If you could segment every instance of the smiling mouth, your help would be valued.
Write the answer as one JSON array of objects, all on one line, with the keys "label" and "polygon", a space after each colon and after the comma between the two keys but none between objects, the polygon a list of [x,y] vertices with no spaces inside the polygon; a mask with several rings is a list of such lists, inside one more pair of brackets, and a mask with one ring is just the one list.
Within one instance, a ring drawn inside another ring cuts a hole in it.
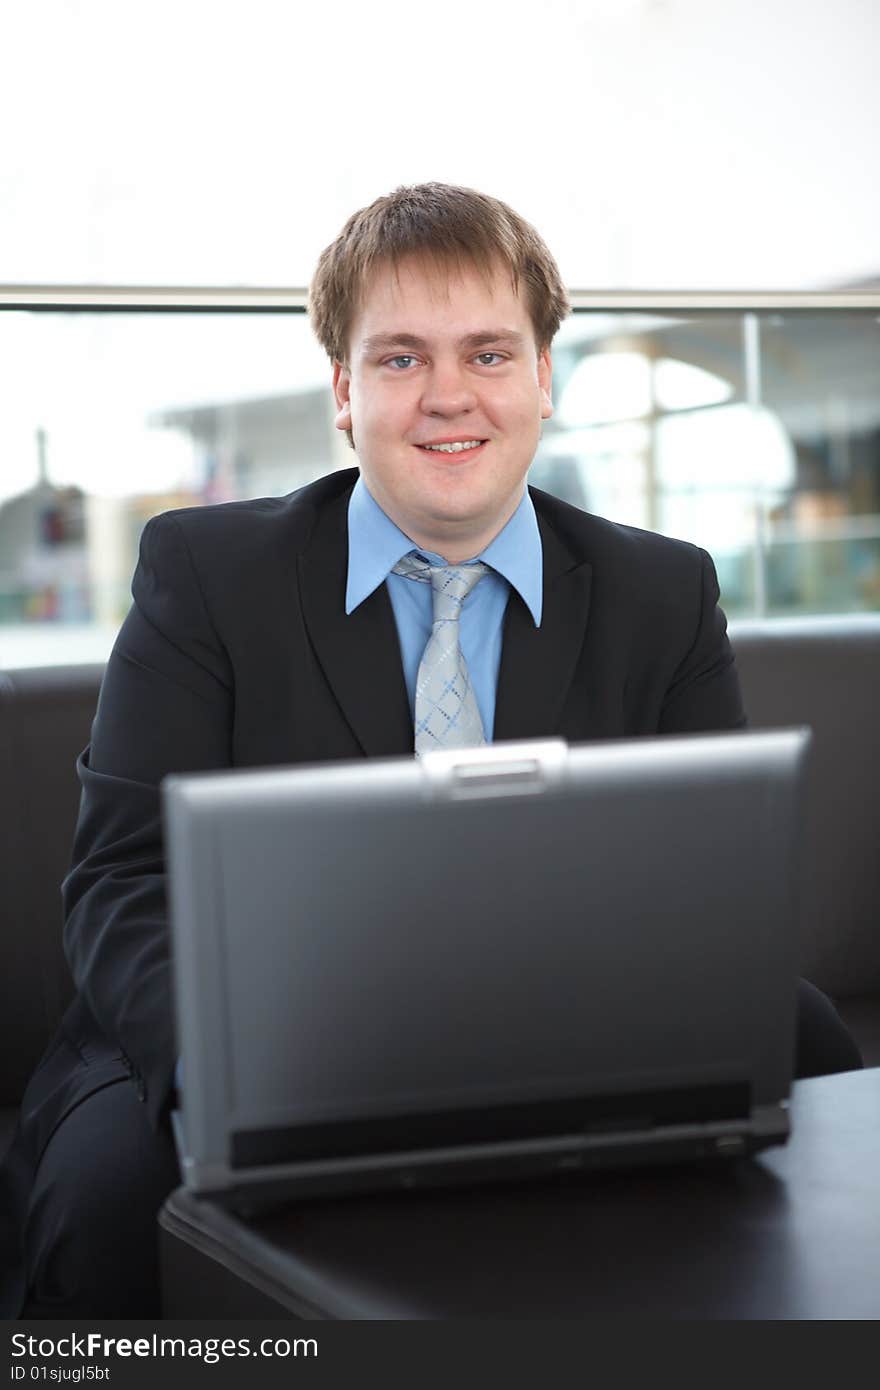
[{"label": "smiling mouth", "polygon": [[483,439],[430,445],[416,445],[420,450],[437,458],[452,459],[460,459],[473,457],[484,445],[487,441]]}]

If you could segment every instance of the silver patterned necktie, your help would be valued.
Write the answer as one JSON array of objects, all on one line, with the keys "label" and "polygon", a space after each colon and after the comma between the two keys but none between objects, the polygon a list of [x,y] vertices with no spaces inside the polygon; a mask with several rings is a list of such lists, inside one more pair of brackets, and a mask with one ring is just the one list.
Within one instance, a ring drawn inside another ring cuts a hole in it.
[{"label": "silver patterned necktie", "polygon": [[417,581],[431,584],[433,593],[433,628],[422,656],[417,675],[415,706],[415,749],[417,756],[432,749],[472,747],[485,744],[484,731],[468,668],[460,646],[459,623],[463,601],[490,568],[481,562],[456,566],[435,566],[414,552],[403,557],[392,571]]}]

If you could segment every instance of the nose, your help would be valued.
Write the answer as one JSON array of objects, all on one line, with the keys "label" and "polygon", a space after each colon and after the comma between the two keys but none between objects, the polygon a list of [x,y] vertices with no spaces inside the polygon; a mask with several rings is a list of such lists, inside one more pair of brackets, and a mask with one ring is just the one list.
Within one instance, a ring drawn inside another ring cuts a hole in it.
[{"label": "nose", "polygon": [[463,365],[456,362],[434,362],[423,378],[421,406],[425,414],[448,418],[467,413],[475,408],[476,395]]}]

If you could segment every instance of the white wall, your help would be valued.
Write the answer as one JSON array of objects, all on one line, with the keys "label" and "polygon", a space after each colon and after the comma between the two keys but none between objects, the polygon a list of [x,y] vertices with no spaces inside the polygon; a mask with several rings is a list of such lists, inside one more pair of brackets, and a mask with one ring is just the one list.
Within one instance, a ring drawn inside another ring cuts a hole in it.
[{"label": "white wall", "polygon": [[507,199],[540,226],[570,283],[585,288],[808,288],[880,274],[877,136],[880,125],[880,4],[872,0],[632,0],[445,0],[431,7],[401,0],[336,0],[306,12],[285,0],[160,0],[138,7],[107,0],[37,0],[7,6],[3,24],[4,73],[0,96],[0,283],[71,281],[180,283],[304,284],[320,251],[352,210],[397,183],[434,178],[473,184]]}]

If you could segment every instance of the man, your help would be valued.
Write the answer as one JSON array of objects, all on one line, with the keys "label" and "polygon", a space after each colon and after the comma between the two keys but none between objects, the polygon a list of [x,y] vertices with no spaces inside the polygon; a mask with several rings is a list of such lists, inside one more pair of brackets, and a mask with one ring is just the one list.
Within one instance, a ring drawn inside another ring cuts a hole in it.
[{"label": "man", "polygon": [[[179,1176],[168,1124],[176,1070],[158,784],[171,772],[413,753],[425,747],[557,734],[571,741],[743,727],[745,718],[712,561],[696,547],[603,521],[525,487],[525,478],[551,404],[551,341],[568,304],[554,261],[534,230],[502,203],[465,189],[428,185],[396,192],[354,215],[320,260],[309,302],[315,331],[331,356],[338,428],[349,434],[361,470],[334,474],[290,496],[166,514],[146,526],[132,588],[134,602],[110,657],[89,745],[77,763],[83,791],[71,873],[64,884],[66,950],[79,992],[28,1089],[20,1131],[6,1170],[6,1203],[17,1227],[11,1248],[22,1256],[7,1277],[7,1316],[157,1316],[156,1211]],[[823,1064],[829,1071],[860,1063],[828,1003],[817,995],[829,1043]]]}]

